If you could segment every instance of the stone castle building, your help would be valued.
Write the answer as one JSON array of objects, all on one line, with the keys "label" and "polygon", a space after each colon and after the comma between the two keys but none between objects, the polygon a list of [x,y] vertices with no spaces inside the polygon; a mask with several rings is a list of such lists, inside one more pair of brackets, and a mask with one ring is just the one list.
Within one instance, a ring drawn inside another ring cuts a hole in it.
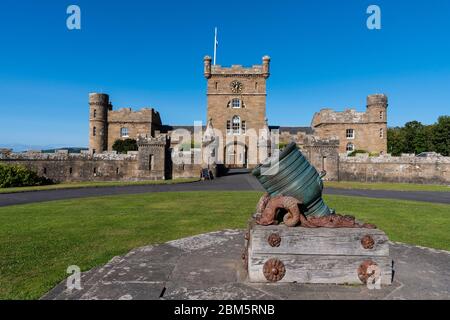
[{"label": "stone castle building", "polygon": [[[358,112],[353,109],[337,112],[330,109],[324,109],[314,115],[310,127],[295,127],[269,126],[266,117],[267,81],[270,75],[270,57],[264,56],[261,64],[248,67],[237,65],[226,67],[211,64],[211,58],[207,55],[203,61],[204,75],[207,81],[206,92],[208,125],[200,128],[200,135],[191,140],[193,134],[197,134],[194,126],[172,126],[163,124],[159,113],[154,108],[145,108],[135,112],[126,107],[115,111],[107,93],[93,93],[89,95],[89,151],[72,155],[65,150],[50,154],[36,152],[14,153],[7,150],[0,150],[0,163],[19,164],[29,167],[41,175],[56,181],[90,181],[169,179],[183,177],[198,177],[202,168],[216,169],[220,166],[250,168],[266,158],[260,154],[261,150],[269,151],[266,156],[277,146],[294,141],[314,166],[320,171],[325,170],[329,180],[340,180],[443,183],[450,183],[450,158],[441,157],[433,159],[410,157],[392,157],[387,154],[387,96],[379,94],[368,95],[366,112]],[[119,155],[111,149],[116,139],[136,138],[139,150]],[[363,150],[380,156],[365,155],[347,158],[347,153],[354,150]],[[186,132],[187,136],[176,134],[179,130]],[[200,154],[207,154],[208,162],[203,159]],[[257,154],[256,162],[251,156]],[[274,140],[278,133],[279,141]]]},{"label": "stone castle building", "polygon": [[159,130],[161,126],[161,119],[159,113],[152,108],[144,108],[134,113],[130,108],[124,108],[114,111],[108,95],[99,93],[91,93],[89,96],[89,122],[90,126],[89,139],[89,149],[91,153],[101,153],[105,151],[112,151],[112,146],[117,139],[125,139],[130,137],[135,139],[139,136],[154,136],[155,130]]},{"label": "stone castle building", "polygon": [[334,137],[340,140],[339,152],[344,153],[356,150],[363,150],[370,153],[384,154],[387,153],[387,108],[388,104],[387,97],[381,94],[376,94],[367,96],[367,105],[366,112],[358,112],[353,109],[348,109],[342,112],[337,112],[330,109],[323,109],[313,115],[312,126],[314,134],[322,138]]}]

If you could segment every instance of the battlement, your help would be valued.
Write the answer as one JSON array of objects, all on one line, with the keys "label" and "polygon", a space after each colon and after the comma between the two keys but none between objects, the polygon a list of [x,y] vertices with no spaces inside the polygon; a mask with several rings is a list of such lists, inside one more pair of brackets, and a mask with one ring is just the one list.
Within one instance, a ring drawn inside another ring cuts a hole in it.
[{"label": "battlement", "polygon": [[260,76],[266,78],[268,78],[270,74],[269,70],[270,66],[270,57],[265,55],[262,59],[262,65],[254,65],[250,67],[245,67],[241,65],[233,65],[230,67],[226,67],[219,65],[211,65],[211,57],[205,55],[204,62],[205,66],[204,73],[207,80],[213,76],[232,77]]},{"label": "battlement", "polygon": [[387,107],[388,103],[388,99],[386,95],[384,94],[375,94],[367,96],[367,107],[369,107],[375,105],[379,105]]},{"label": "battlement", "polygon": [[340,112],[327,108],[319,110],[321,112],[316,112],[313,117],[312,124],[312,128],[322,124],[338,123],[340,124],[344,123],[348,124],[359,123],[368,123],[368,118],[366,112],[359,112],[354,109],[346,109]]},{"label": "battlement", "polygon": [[110,110],[108,113],[108,122],[140,122],[138,123],[145,122],[160,122],[159,112],[156,112],[154,108],[143,108],[133,112],[132,108],[126,107],[128,108],[121,108],[117,110]]}]

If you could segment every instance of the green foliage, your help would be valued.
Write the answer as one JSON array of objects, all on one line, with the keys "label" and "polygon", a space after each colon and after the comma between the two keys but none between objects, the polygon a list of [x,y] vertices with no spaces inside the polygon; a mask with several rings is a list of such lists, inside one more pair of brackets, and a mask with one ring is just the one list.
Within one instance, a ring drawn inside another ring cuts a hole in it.
[{"label": "green foliage", "polygon": [[117,153],[125,154],[129,151],[137,151],[138,149],[137,143],[135,139],[126,138],[125,140],[119,139],[115,141],[112,147],[113,150],[117,151]]},{"label": "green foliage", "polygon": [[282,142],[281,141],[278,145],[278,149],[281,150],[282,150],[289,144]]},{"label": "green foliage", "polygon": [[436,152],[446,156],[450,156],[450,116],[441,116],[436,124],[430,125],[424,125],[417,121],[407,122],[404,127],[389,128],[387,134],[388,148],[388,152],[395,156],[399,156],[403,153],[411,153],[418,154],[424,152]]},{"label": "green foliage", "polygon": [[192,149],[196,148],[200,148],[201,146],[201,144],[197,142],[192,141],[191,143],[182,143],[181,146],[180,151],[190,151]]},{"label": "green foliage", "polygon": [[0,164],[0,188],[20,187],[29,186],[38,186],[42,185],[51,184],[51,180],[43,177],[38,177],[37,173],[23,166],[19,165],[8,165]]},{"label": "green foliage", "polygon": [[353,157],[357,155],[355,154],[364,154],[368,153],[367,151],[363,150],[355,150],[351,152],[347,155],[350,157]]},{"label": "green foliage", "polygon": [[434,148],[430,151],[434,151],[446,156],[450,156],[450,116],[442,116],[438,118],[438,122],[433,126],[433,134],[431,137],[431,141]]}]

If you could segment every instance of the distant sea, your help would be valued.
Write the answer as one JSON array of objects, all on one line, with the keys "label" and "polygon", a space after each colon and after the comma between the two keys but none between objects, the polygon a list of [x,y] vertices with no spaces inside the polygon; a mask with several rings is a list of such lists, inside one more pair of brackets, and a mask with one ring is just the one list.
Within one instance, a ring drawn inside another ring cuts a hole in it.
[{"label": "distant sea", "polygon": [[80,152],[80,150],[88,150],[88,148],[82,147],[69,147],[62,145],[36,145],[14,144],[0,144],[0,148],[12,149],[14,153],[15,152],[21,152],[33,150],[33,151],[52,152],[59,149],[69,149],[71,153],[72,152],[77,153],[75,152]]}]

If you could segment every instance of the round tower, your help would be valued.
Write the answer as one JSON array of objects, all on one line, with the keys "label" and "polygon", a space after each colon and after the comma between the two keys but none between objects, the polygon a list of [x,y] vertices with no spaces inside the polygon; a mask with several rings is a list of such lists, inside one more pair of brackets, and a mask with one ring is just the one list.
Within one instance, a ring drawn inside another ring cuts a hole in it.
[{"label": "round tower", "polygon": [[110,106],[109,98],[108,94],[94,93],[89,94],[90,118],[89,149],[90,153],[101,153],[107,150],[107,127],[109,104]]},{"label": "round tower", "polygon": [[382,94],[376,94],[367,96],[367,104],[368,122],[376,122],[387,123],[387,115],[388,99],[386,95]]}]

